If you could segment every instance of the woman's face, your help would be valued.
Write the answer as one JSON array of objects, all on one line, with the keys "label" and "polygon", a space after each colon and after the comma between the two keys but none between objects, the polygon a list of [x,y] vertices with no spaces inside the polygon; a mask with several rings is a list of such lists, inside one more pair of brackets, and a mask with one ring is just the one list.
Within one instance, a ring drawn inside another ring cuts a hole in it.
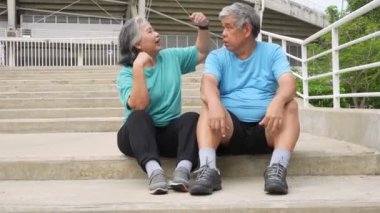
[{"label": "woman's face", "polygon": [[139,42],[135,45],[136,48],[149,54],[150,55],[155,55],[160,51],[161,47],[160,42],[160,38],[159,33],[157,33],[149,23],[150,22],[145,22],[141,24],[140,23],[139,29],[141,34],[141,38]]}]

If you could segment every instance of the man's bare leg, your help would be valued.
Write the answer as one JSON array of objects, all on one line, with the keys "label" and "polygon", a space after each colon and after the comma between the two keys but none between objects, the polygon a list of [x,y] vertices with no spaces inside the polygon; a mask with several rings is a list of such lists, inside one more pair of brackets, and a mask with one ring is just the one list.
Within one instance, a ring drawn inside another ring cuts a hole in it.
[{"label": "man's bare leg", "polygon": [[227,124],[226,132],[226,136],[222,137],[220,130],[215,130],[211,129],[208,123],[208,109],[206,105],[203,105],[201,111],[197,127],[197,139],[199,148],[200,166],[202,166],[207,163],[210,163],[210,167],[215,168],[216,166],[216,156],[215,152],[218,146],[222,143],[228,143],[232,136],[233,131],[233,127],[232,120],[229,113],[225,110],[226,116],[226,126]]},{"label": "man's bare leg", "polygon": [[216,167],[216,150],[218,146],[222,143],[227,143],[232,136],[233,129],[232,120],[228,112],[226,110],[226,125],[227,125],[225,138],[224,136],[223,138],[220,130],[214,130],[210,128],[209,123],[208,115],[208,111],[207,107],[203,104],[197,126],[197,137],[199,149],[200,167],[198,174],[196,179],[190,187],[189,191],[191,195],[208,195],[213,193],[211,192],[221,189],[221,178],[219,170]]},{"label": "man's bare leg", "polygon": [[299,137],[300,129],[298,114],[298,105],[294,99],[285,106],[285,112],[282,124],[278,133],[276,134],[272,134],[268,131],[266,131],[266,135],[268,143],[268,145],[274,147],[274,149],[269,166],[266,170],[265,175],[265,191],[272,194],[287,194],[288,188],[286,181],[286,169],[288,165],[290,158],[292,150],[293,151]]}]

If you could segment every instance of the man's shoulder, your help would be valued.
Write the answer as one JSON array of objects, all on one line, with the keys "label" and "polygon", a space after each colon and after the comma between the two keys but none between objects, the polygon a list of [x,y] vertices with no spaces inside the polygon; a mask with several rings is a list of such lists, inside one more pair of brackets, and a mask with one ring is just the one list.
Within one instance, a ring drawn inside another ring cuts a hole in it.
[{"label": "man's shoulder", "polygon": [[211,51],[209,54],[209,56],[213,55],[214,56],[220,57],[224,57],[229,54],[228,48],[227,50],[225,47],[222,47]]},{"label": "man's shoulder", "polygon": [[272,50],[275,50],[279,48],[281,48],[281,46],[275,43],[263,42],[257,42],[259,46],[260,45],[265,48],[262,49]]}]

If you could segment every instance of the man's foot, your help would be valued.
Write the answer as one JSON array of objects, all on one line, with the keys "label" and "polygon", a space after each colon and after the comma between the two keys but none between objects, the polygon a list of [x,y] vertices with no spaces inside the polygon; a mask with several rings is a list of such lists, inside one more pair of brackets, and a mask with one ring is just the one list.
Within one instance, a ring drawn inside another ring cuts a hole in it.
[{"label": "man's foot", "polygon": [[176,168],[173,174],[173,178],[171,182],[170,183],[170,188],[171,188],[176,191],[181,192],[188,192],[189,183],[190,177],[190,172],[188,169],[181,167],[177,168]]},{"label": "man's foot", "polygon": [[165,175],[163,170],[159,169],[157,169],[153,171],[149,179],[149,192],[152,194],[166,194],[168,191],[168,187]]},{"label": "man's foot", "polygon": [[288,192],[288,186],[286,181],[287,169],[280,164],[273,164],[272,166],[268,166],[265,171],[264,175],[265,185],[265,191],[269,194],[287,194]]},{"label": "man's foot", "polygon": [[198,170],[194,172],[198,174],[196,179],[191,185],[189,190],[191,195],[207,195],[212,194],[213,191],[219,190],[222,188],[221,185],[221,176],[219,170],[215,168],[210,168],[207,164],[203,166]]}]

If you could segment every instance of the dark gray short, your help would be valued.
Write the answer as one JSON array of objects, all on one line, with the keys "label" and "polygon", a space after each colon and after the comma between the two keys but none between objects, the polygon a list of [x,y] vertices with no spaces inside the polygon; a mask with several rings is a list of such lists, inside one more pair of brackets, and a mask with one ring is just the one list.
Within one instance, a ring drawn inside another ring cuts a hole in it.
[{"label": "dark gray short", "polygon": [[222,144],[218,147],[217,152],[218,155],[235,155],[256,154],[265,154],[272,153],[273,148],[268,146],[267,141],[265,135],[265,128],[256,122],[243,122],[238,119],[231,111],[229,113],[232,119],[234,130],[233,134],[228,144],[224,145]]}]

